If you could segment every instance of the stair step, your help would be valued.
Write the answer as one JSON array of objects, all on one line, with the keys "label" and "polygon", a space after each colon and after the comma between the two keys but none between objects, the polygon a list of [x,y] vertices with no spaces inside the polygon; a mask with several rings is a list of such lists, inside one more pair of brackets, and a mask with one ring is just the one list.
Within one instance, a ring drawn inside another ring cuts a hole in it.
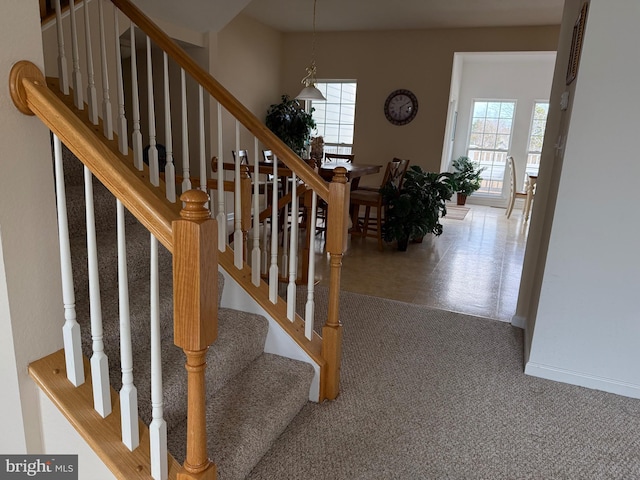
[{"label": "stair step", "polygon": [[[314,374],[313,368],[309,364],[270,354],[264,353],[229,383],[226,388],[207,400],[208,449],[211,460],[217,465],[219,479],[232,480],[245,478],[301,409],[307,403],[310,385]],[[184,438],[186,438],[186,405],[182,416],[169,423],[169,450],[180,463],[184,462],[185,450]]]},{"label": "stair step", "polygon": [[[112,193],[103,185],[99,182],[93,184],[93,193],[95,224],[96,233],[98,234],[115,230],[117,225],[117,217],[116,200]],[[65,186],[67,203],[67,213],[70,238],[86,236],[86,213],[84,189],[84,184]],[[133,224],[138,222],[134,215],[129,212],[125,209],[125,225]]]},{"label": "stair step", "polygon": [[62,143],[62,154],[65,186],[79,185],[83,185],[83,178],[84,164]]},{"label": "stair step", "polygon": [[[268,327],[268,321],[260,315],[252,314],[225,309],[219,309],[219,316],[218,337],[207,353],[207,368],[206,373],[207,393],[210,397],[222,391],[245,369],[263,353]],[[185,356],[182,350],[172,345],[172,329],[169,336],[163,339],[163,389],[165,398],[176,399],[184,396],[187,389],[187,376],[184,368]],[[175,410],[168,406],[170,402],[165,402],[166,409],[165,417],[182,419],[182,412],[179,407]],[[148,414],[140,414],[144,420],[150,419],[150,404]],[[142,374],[146,389],[146,371],[145,370]],[[143,347],[136,355],[145,350]]]},{"label": "stair step", "polygon": [[[134,295],[138,291],[131,285],[141,279],[146,279],[147,286],[143,288],[147,290],[150,276],[150,235],[147,229],[138,222],[126,226],[127,272],[130,285],[130,295]],[[113,229],[96,235],[98,254],[99,278],[101,289],[104,291],[117,286],[118,273],[117,268],[117,231]],[[88,282],[88,269],[86,236],[82,235],[71,239],[72,264],[75,290],[78,297],[87,296]],[[159,243],[158,254],[158,269],[161,276],[172,276],[172,255],[163,245]]]},{"label": "stair step", "polygon": [[[269,324],[263,316],[218,307],[218,337],[208,351],[206,376],[208,445],[210,457],[217,465],[218,478],[230,480],[245,478],[308,400],[310,386],[315,373],[312,365],[263,352]],[[140,418],[147,424],[151,423],[150,370],[150,294],[149,289],[150,267],[150,234],[128,211],[126,221],[130,319],[133,348],[134,382],[137,388]],[[168,429],[169,450],[179,462],[183,462],[186,448],[187,377],[184,352],[173,344],[172,254],[160,244],[159,249],[159,308],[161,336],[164,414]],[[121,377],[117,256],[116,201],[104,186],[94,181],[94,194],[104,348],[109,360],[111,386],[117,391],[121,388]],[[67,202],[68,206],[77,318],[82,328],[83,352],[90,358],[92,345],[88,299],[87,258],[84,191],[82,183],[82,164],[65,148],[64,153]],[[218,272],[218,306],[221,300],[225,278]]]}]

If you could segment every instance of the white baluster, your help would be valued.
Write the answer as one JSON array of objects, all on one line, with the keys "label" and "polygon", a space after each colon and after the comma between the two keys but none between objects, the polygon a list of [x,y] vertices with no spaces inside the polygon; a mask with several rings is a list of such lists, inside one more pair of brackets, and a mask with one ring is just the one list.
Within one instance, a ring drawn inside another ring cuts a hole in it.
[{"label": "white baluster", "polygon": [[[268,247],[269,243],[269,230],[267,227],[267,220],[270,220],[266,218],[263,224],[262,239],[261,266],[261,273],[266,275],[268,270],[269,255],[269,251]],[[265,195],[266,203],[265,210],[268,205],[267,191],[265,191]],[[277,188],[277,184],[272,180],[271,188]],[[273,178],[276,179],[276,177]]]},{"label": "white baluster", "polygon": [[[254,136],[254,181],[253,204],[253,242],[251,268],[252,268],[252,283],[256,286],[260,286],[260,261],[261,257],[260,246],[260,225],[259,216],[260,212],[259,195],[259,158],[258,139]],[[267,185],[265,182],[265,196],[267,191]]]},{"label": "white baluster", "polygon": [[58,137],[54,135],[55,171],[59,242],[62,279],[62,293],[64,309],[65,323],[63,327],[63,333],[67,378],[76,387],[84,383],[85,379],[82,355],[80,327],[76,319],[75,299],[71,258],[66,200],[61,143]]},{"label": "white baluster", "polygon": [[289,282],[287,292],[287,317],[292,323],[295,318],[296,290],[297,266],[298,232],[298,199],[296,185],[297,185],[295,172],[292,172],[292,181],[291,222],[291,238],[289,262]]},{"label": "white baluster", "polygon": [[122,387],[119,394],[121,411],[122,442],[132,451],[139,446],[139,428],[137,394],[137,390],[133,382],[133,360],[130,321],[129,296],[126,249],[125,222],[125,212],[122,203],[117,199],[117,226],[119,307],[120,327],[120,339],[122,382]]},{"label": "white baluster", "polygon": [[[269,270],[269,300],[274,304],[277,302],[278,294],[279,271],[277,262],[278,260],[278,203],[277,188],[273,187],[272,194],[272,204],[271,227],[271,260]],[[273,157],[273,173],[274,179],[277,178],[277,168],[278,161],[275,155]]]},{"label": "white baluster", "polygon": [[175,178],[175,169],[173,159],[173,152],[171,119],[170,94],[168,64],[168,57],[166,52],[163,53],[164,87],[165,126],[166,159],[165,170],[166,197],[170,202],[175,203],[176,199]]},{"label": "white baluster", "polygon": [[111,413],[111,404],[108,365],[108,359],[104,351],[102,317],[99,278],[97,244],[96,240],[92,177],[90,170],[85,165],[84,174],[86,210],[87,248],[88,263],[90,308],[92,345],[93,353],[91,359],[91,369],[93,386],[94,408],[104,418]]},{"label": "white baluster", "polygon": [[[290,226],[289,225],[289,204],[285,204],[283,211],[283,242],[281,262],[281,269],[284,273],[288,272],[289,258],[289,238],[288,234]],[[287,181],[285,189],[285,195],[288,193],[289,185]]]},{"label": "white baluster", "polygon": [[151,280],[150,284],[151,304],[151,386],[152,420],[149,426],[150,443],[151,471],[152,477],[157,480],[165,480],[168,475],[167,452],[167,426],[163,416],[163,392],[161,350],[161,341],[159,307],[158,249],[158,240],[151,234]]},{"label": "white baluster", "polygon": [[109,91],[108,70],[108,64],[106,46],[106,41],[104,23],[103,0],[99,0],[98,4],[99,8],[99,20],[100,42],[101,57],[102,79],[103,94],[102,109],[103,132],[105,137],[110,140],[113,139],[113,127],[112,110]]},{"label": "white baluster", "polygon": [[56,26],[57,31],[58,53],[58,67],[59,83],[60,89],[65,95],[69,95],[69,85],[66,56],[65,51],[63,26],[61,13],[60,0],[55,0]]},{"label": "white baluster", "polygon": [[132,118],[133,122],[132,143],[132,147],[134,159],[134,165],[139,171],[143,171],[143,154],[142,137],[140,125],[140,111],[139,98],[137,66],[137,59],[135,33],[135,25],[131,21],[130,28],[131,58],[132,92]]},{"label": "white baluster", "polygon": [[128,139],[127,122],[125,114],[125,109],[124,86],[122,69],[120,45],[120,36],[118,15],[118,9],[114,7],[114,25],[115,41],[116,63],[117,87],[118,112],[117,121],[117,128],[119,151],[124,155],[128,155]]},{"label": "white baluster", "polygon": [[148,103],[149,129],[149,147],[148,154],[150,182],[155,186],[159,186],[159,166],[158,153],[156,143],[156,124],[153,85],[152,56],[150,39],[147,35],[146,40],[147,75]]},{"label": "white baluster", "polygon": [[204,107],[204,100],[203,87],[199,84],[198,96],[199,94],[199,147],[200,189],[205,192],[208,192],[207,185],[206,153],[205,150],[205,130]]},{"label": "white baluster", "polygon": [[98,125],[99,121],[97,102],[97,94],[96,90],[93,60],[91,40],[90,22],[89,15],[89,2],[85,0],[83,9],[84,17],[85,45],[87,66],[87,79],[88,83],[87,90],[88,116],[93,125]]},{"label": "white baluster", "polygon": [[218,133],[218,146],[217,189],[217,196],[218,212],[216,217],[218,224],[218,242],[219,250],[223,252],[226,250],[227,238],[227,225],[225,201],[223,160],[224,156],[223,149],[222,111],[222,107],[219,102],[217,107]]},{"label": "white baluster", "polygon": [[74,97],[74,104],[77,109],[82,110],[84,109],[84,104],[82,90],[82,78],[80,70],[79,54],[78,49],[78,39],[75,7],[74,0],[69,0],[70,15],[70,19],[72,42],[72,61],[73,65],[72,76],[73,91]]},{"label": "white baluster", "polygon": [[244,240],[242,232],[242,205],[241,190],[240,167],[241,159],[239,153],[240,123],[237,119],[235,131],[236,137],[236,150],[234,184],[235,189],[234,196],[234,235],[233,239],[234,245],[234,264],[236,268],[241,269],[243,268],[243,264]]},{"label": "white baluster", "polygon": [[311,239],[309,249],[308,273],[307,292],[307,299],[305,307],[305,335],[308,340],[312,339],[314,323],[314,314],[315,306],[314,295],[315,273],[315,261],[314,242],[317,218],[317,195],[315,191],[312,192],[312,197],[310,217],[310,226],[311,232],[307,232]]},{"label": "white baluster", "polygon": [[189,153],[188,123],[187,108],[186,84],[185,71],[181,67],[181,90],[182,112],[182,162],[183,172],[182,193],[183,193],[191,189]]}]

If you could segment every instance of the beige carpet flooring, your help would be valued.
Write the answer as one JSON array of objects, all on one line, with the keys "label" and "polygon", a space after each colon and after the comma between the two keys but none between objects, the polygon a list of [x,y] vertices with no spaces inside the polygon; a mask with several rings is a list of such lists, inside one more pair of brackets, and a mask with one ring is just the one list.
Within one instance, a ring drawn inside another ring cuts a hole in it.
[{"label": "beige carpet flooring", "polygon": [[[522,331],[501,322],[467,317],[463,315],[395,301],[344,292],[340,295],[344,337],[341,394],[336,401],[307,405],[248,477],[252,479],[631,479],[640,479],[640,401],[606,393],[525,376],[522,367]],[[316,319],[325,318],[326,290],[319,286]]]}]

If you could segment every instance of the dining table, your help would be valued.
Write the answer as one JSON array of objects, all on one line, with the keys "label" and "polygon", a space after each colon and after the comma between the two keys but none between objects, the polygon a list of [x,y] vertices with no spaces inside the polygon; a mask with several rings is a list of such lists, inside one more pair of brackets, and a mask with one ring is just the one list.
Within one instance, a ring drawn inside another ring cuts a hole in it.
[{"label": "dining table", "polygon": [[351,183],[351,190],[357,189],[361,177],[368,175],[376,174],[380,172],[382,165],[355,163],[334,161],[336,162],[323,162],[318,169],[319,174],[325,181],[331,181],[334,175],[334,171],[337,167],[341,167],[345,168],[348,181]]},{"label": "dining table", "polygon": [[[342,166],[346,171],[346,176],[352,191],[358,188],[359,181],[364,176],[380,173],[383,165],[355,163],[339,161],[321,163],[317,169],[319,175],[327,182],[331,182],[333,178],[335,169]],[[311,219],[309,212],[311,205],[311,193],[309,190],[302,198],[300,205],[305,211],[305,226],[306,232],[305,239],[301,247],[300,255],[302,259],[301,266],[301,274],[298,280],[301,282],[306,281],[308,270],[308,255],[312,240],[315,230],[310,223]],[[291,170],[287,168],[283,163],[277,166],[277,174],[283,187],[282,193],[287,192],[287,180],[291,175]],[[273,161],[259,161],[258,167],[261,174],[273,174]],[[267,197],[267,204],[261,216],[268,214],[271,210],[271,200]],[[235,170],[235,165],[231,162],[224,162],[223,167],[224,170]],[[217,162],[212,162],[212,171],[217,171]],[[253,165],[250,165],[250,172],[253,172]]]}]

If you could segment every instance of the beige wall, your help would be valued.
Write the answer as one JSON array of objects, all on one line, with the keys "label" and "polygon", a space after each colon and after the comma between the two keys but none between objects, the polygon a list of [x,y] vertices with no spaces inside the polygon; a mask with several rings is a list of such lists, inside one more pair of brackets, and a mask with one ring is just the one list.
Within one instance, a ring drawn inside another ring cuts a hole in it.
[{"label": "beige wall", "polygon": [[3,433],[0,437],[0,453],[38,453],[42,451],[40,420],[37,389],[27,372],[27,364],[62,347],[61,328],[65,320],[61,299],[61,285],[54,189],[49,133],[43,123],[35,117],[23,115],[14,107],[9,94],[9,73],[14,63],[21,60],[30,60],[40,68],[44,67],[40,30],[38,0],[5,0],[3,5],[9,13],[0,17],[0,74],[3,80],[0,96],[0,161],[3,173],[0,177],[0,332],[0,379],[3,389],[0,399],[0,421]]},{"label": "beige wall", "polygon": [[[358,85],[354,149],[357,161],[382,164],[395,156],[407,158],[429,170],[438,171],[440,167],[454,53],[481,51],[554,51],[557,45],[559,26],[547,27],[421,30],[417,31],[371,32],[335,32],[318,34],[316,59],[319,79],[357,79]],[[292,33],[284,35],[283,91],[293,95],[298,93],[305,68],[310,60],[311,34]],[[383,106],[388,93],[399,88],[411,89],[419,100],[419,111],[414,121],[405,126],[392,126],[384,117]],[[379,182],[380,178],[371,178],[367,182]]]},{"label": "beige wall", "polygon": [[[216,73],[218,80],[239,100],[263,122],[270,104],[279,102],[281,93],[281,83],[283,38],[282,34],[244,15],[239,15],[218,34],[218,49]],[[225,159],[231,155],[231,150],[235,148],[235,124],[227,114],[223,122]],[[243,129],[241,133],[240,148],[253,150],[253,138]]]}]

